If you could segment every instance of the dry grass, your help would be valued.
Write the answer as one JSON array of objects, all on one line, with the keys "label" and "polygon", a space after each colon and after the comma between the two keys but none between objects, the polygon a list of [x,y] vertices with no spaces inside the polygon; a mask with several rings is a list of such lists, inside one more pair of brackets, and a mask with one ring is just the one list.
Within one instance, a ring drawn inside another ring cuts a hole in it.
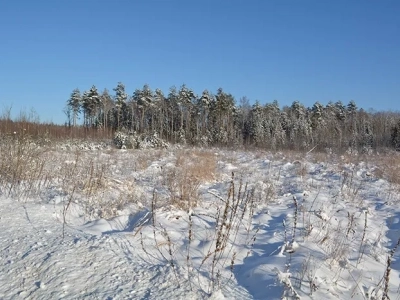
[{"label": "dry grass", "polygon": [[0,141],[0,192],[10,196],[27,198],[39,192],[48,182],[48,174],[45,173],[47,159],[46,150],[37,146],[27,134],[24,130],[8,135],[4,135]]},{"label": "dry grass", "polygon": [[379,156],[374,156],[373,161],[377,166],[374,172],[374,176],[388,180],[392,184],[400,185],[400,153],[396,152],[392,152],[390,153]]},{"label": "dry grass", "polygon": [[165,149],[147,149],[145,150],[128,150],[131,151],[134,155],[135,159],[134,160],[134,167],[135,171],[142,171],[146,169],[153,163],[162,159],[165,155],[166,157],[167,153]]},{"label": "dry grass", "polygon": [[170,204],[186,210],[197,205],[199,198],[198,191],[201,184],[207,182],[215,180],[216,168],[216,161],[215,154],[211,152],[192,149],[177,151],[175,166],[166,169],[164,176],[164,183],[170,195]]},{"label": "dry grass", "polygon": [[177,154],[176,166],[185,169],[189,176],[195,178],[201,182],[201,183],[215,180],[217,163],[215,153],[211,151],[201,150],[197,150],[193,149],[195,150],[182,151]]}]

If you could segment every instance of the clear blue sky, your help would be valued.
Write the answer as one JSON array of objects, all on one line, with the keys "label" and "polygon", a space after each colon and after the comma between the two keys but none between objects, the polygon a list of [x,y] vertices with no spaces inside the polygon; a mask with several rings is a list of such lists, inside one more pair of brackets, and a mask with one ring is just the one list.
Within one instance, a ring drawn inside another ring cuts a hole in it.
[{"label": "clear blue sky", "polygon": [[245,95],[253,102],[258,99],[262,104],[277,99],[281,105],[289,105],[296,99],[308,106],[319,100],[324,105],[330,100],[355,101],[360,108],[382,110],[400,110],[400,0],[326,0],[197,0],[63,0],[0,0],[0,108],[13,106],[14,115],[21,109],[35,109],[43,121],[64,122],[66,118],[62,110],[73,89],[87,90],[95,83],[100,92],[106,87],[112,92],[118,81],[123,81],[129,94],[146,83],[167,93],[170,86],[185,83],[198,94],[207,88],[214,93],[219,86],[234,95],[236,100]]}]

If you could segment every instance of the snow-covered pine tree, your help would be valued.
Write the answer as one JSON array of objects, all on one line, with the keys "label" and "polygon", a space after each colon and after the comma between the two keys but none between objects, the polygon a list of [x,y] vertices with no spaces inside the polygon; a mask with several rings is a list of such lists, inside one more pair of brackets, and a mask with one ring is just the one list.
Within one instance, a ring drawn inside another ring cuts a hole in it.
[{"label": "snow-covered pine tree", "polygon": [[244,96],[239,99],[239,103],[237,111],[237,118],[238,126],[237,130],[238,130],[237,136],[241,136],[241,141],[243,145],[249,145],[251,142],[250,131],[249,114],[250,116],[251,107],[249,99],[245,96]]},{"label": "snow-covered pine tree", "polygon": [[216,133],[216,142],[221,145],[227,145],[232,143],[235,135],[233,134],[234,126],[234,121],[235,99],[231,94],[224,92],[222,88],[219,88],[215,97],[215,102],[212,107],[214,111],[213,113],[214,115]]},{"label": "snow-covered pine tree", "polygon": [[83,120],[83,124],[84,126],[88,126],[89,122],[89,109],[90,111],[89,96],[88,97],[89,92],[88,91],[84,91],[82,94],[82,104]]},{"label": "snow-covered pine tree", "polygon": [[357,107],[354,101],[352,100],[348,103],[346,113],[346,125],[348,137],[348,141],[349,147],[353,150],[358,147],[357,142],[358,138],[357,117]]},{"label": "snow-covered pine tree", "polygon": [[89,118],[90,118],[89,122],[89,126],[93,126],[98,123],[99,113],[100,115],[101,109],[101,105],[100,98],[99,94],[95,85],[93,85],[89,91],[87,97],[88,97],[89,109]]},{"label": "snow-covered pine tree", "polygon": [[194,105],[195,95],[193,91],[184,84],[180,88],[178,94],[178,101],[180,112],[180,118],[181,116],[180,125],[181,138],[186,142],[189,138],[190,140],[192,135],[190,132],[191,124],[191,113],[193,109]]},{"label": "snow-covered pine tree", "polygon": [[141,133],[150,134],[152,122],[152,111],[153,101],[154,95],[148,84],[145,84],[142,89],[143,90],[136,90],[135,93],[135,97],[137,104],[138,109],[140,112],[140,124],[139,133]]},{"label": "snow-covered pine tree", "polygon": [[323,107],[318,101],[312,106],[311,111],[311,116],[310,114],[311,122],[311,126],[313,130],[317,130],[318,128],[321,124],[323,120]]},{"label": "snow-covered pine tree", "polygon": [[195,116],[196,128],[196,136],[195,140],[200,142],[202,144],[208,145],[209,141],[209,137],[207,136],[208,128],[208,122],[210,106],[212,101],[213,101],[213,97],[208,90],[204,90],[201,95],[201,96],[197,98],[197,102],[195,106],[196,118]]},{"label": "snow-covered pine tree", "polygon": [[281,114],[278,101],[274,99],[273,103],[267,103],[264,108],[264,133],[266,141],[265,142],[268,147],[272,149],[277,149],[277,147],[282,147],[285,143],[285,133],[282,126],[281,121]]},{"label": "snow-covered pine tree", "polygon": [[258,99],[252,107],[249,115],[250,121],[249,120],[250,127],[250,134],[252,142],[257,146],[262,146],[262,144],[264,140],[263,116],[263,111],[261,106]]},{"label": "snow-covered pine tree", "polygon": [[82,98],[80,92],[81,91],[77,88],[73,90],[68,101],[67,100],[67,105],[69,109],[72,114],[72,118],[73,124],[71,124],[75,127],[76,125],[78,116],[81,110]]},{"label": "snow-covered pine tree", "polygon": [[178,101],[178,92],[175,86],[171,86],[173,87],[170,87],[168,96],[166,100],[167,106],[166,123],[168,124],[167,127],[167,136],[169,141],[177,142],[176,141],[176,134],[179,129],[180,119],[180,113]]},{"label": "snow-covered pine tree", "polygon": [[307,114],[306,107],[298,101],[294,101],[288,111],[288,116],[290,120],[289,134],[291,145],[295,150],[304,149],[310,142],[311,132],[311,128]]},{"label": "snow-covered pine tree", "polygon": [[115,127],[119,130],[126,121],[123,117],[124,116],[124,112],[126,109],[126,103],[128,96],[125,91],[125,86],[122,82],[118,82],[117,86],[113,90],[115,93],[115,113],[116,125]]},{"label": "snow-covered pine tree", "polygon": [[399,118],[396,124],[392,127],[391,134],[391,143],[394,148],[398,151],[400,151],[400,118]]},{"label": "snow-covered pine tree", "polygon": [[108,126],[112,125],[112,121],[113,117],[111,112],[114,107],[114,103],[112,98],[107,89],[104,89],[101,95],[100,96],[100,101],[102,109],[102,116],[103,122],[102,120],[103,127],[104,129],[110,127]]},{"label": "snow-covered pine tree", "polygon": [[166,121],[165,123],[166,105],[166,98],[161,90],[157,88],[155,91],[153,100],[154,104],[154,131],[158,133],[159,137],[164,140],[165,135]]}]

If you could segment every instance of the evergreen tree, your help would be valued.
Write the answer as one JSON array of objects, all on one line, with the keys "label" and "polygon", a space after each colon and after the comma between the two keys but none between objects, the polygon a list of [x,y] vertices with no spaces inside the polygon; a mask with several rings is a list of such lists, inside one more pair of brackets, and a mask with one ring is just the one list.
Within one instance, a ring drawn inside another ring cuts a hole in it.
[{"label": "evergreen tree", "polygon": [[394,148],[399,151],[400,151],[400,119],[396,122],[398,123],[394,126],[393,126],[391,134],[391,143]]},{"label": "evergreen tree", "polygon": [[334,106],[335,107],[336,117],[339,121],[344,121],[346,117],[346,109],[342,102],[340,100],[336,102]]},{"label": "evergreen tree", "polygon": [[[102,108],[102,116],[103,121],[102,121],[104,129],[108,127],[112,124],[112,119],[113,117],[111,113],[113,108],[114,108],[114,103],[112,98],[107,89],[104,89],[101,95],[100,96],[100,100]],[[110,121],[111,118],[111,123]]]},{"label": "evergreen tree", "polygon": [[180,121],[180,114],[178,96],[178,92],[175,86],[173,86],[169,89],[169,93],[167,99],[167,114],[168,132],[169,140],[173,140],[173,142],[177,142],[176,137],[179,127]]},{"label": "evergreen tree", "polygon": [[145,84],[142,89],[143,90],[136,90],[135,93],[134,97],[136,101],[138,109],[140,112],[141,117],[140,118],[140,132],[143,133],[147,132],[152,126],[152,116],[153,96],[154,98],[153,92],[150,88],[149,85]]},{"label": "evergreen tree", "polygon": [[250,135],[253,142],[254,142],[256,146],[262,146],[264,141],[263,112],[262,108],[258,100],[257,100],[253,106],[250,112]]},{"label": "evergreen tree", "polygon": [[346,112],[347,114],[346,119],[347,123],[346,125],[348,136],[348,143],[352,150],[353,149],[357,148],[357,146],[358,132],[359,128],[357,128],[357,107],[354,101],[352,100],[348,103]]},{"label": "evergreen tree", "polygon": [[72,91],[70,98],[67,102],[67,106],[72,115],[72,125],[75,126],[76,126],[78,115],[79,114],[81,110],[81,106],[82,98],[80,92],[81,91],[77,88]]},{"label": "evergreen tree", "polygon": [[212,107],[214,111],[214,118],[216,134],[214,138],[217,143],[227,146],[228,142],[232,142],[234,136],[235,136],[233,132],[234,128],[234,120],[235,102],[234,97],[230,94],[224,92],[222,88],[219,88],[215,97],[215,101]]},{"label": "evergreen tree", "polygon": [[208,131],[209,127],[209,114],[211,105],[214,100],[213,96],[208,90],[204,90],[201,95],[197,100],[196,110],[197,114],[196,124],[197,140],[200,140],[202,144],[206,144],[210,143]]},{"label": "evergreen tree", "polygon": [[125,123],[126,121],[123,117],[124,113],[126,109],[126,103],[128,96],[125,91],[125,87],[123,83],[119,82],[118,81],[117,87],[112,90],[115,91],[115,106],[116,124],[116,128],[119,129],[121,128],[121,124]]},{"label": "evergreen tree", "polygon": [[153,91],[145,84],[142,89],[136,89],[129,101],[123,85],[120,81],[114,90],[116,95],[112,98],[106,88],[100,96],[95,86],[81,95],[79,89],[74,89],[67,101],[65,112],[70,125],[76,126],[79,114],[83,112],[83,124],[88,127],[93,126],[112,127],[116,129],[124,128],[147,134],[157,133],[164,139],[173,142],[190,142],[194,144],[209,145],[213,144],[230,145],[239,143],[250,144],[271,149],[309,149],[313,146],[318,146],[317,151],[327,148],[365,150],[382,146],[400,148],[400,128],[399,113],[366,111],[358,108],[353,100],[345,106],[340,100],[335,103],[329,102],[325,107],[317,102],[310,108],[306,108],[299,101],[294,101],[291,106],[280,109],[277,101],[263,105],[257,101],[252,107],[246,97],[242,98],[239,106],[236,106],[234,97],[220,88],[215,95],[205,89],[198,98],[194,92],[184,84],[178,89],[171,87],[166,97],[160,89]]},{"label": "evergreen tree", "polygon": [[159,135],[161,139],[163,139],[165,134],[165,130],[166,126],[165,117],[167,107],[166,106],[166,98],[161,90],[157,88],[155,91],[153,100],[154,106],[154,127],[156,131]]},{"label": "evergreen tree", "polygon": [[94,126],[97,121],[98,121],[98,117],[100,113],[101,109],[100,101],[100,97],[96,87],[93,85],[89,91],[86,98],[88,111],[89,122],[89,126]]},{"label": "evergreen tree", "polygon": [[323,106],[317,101],[313,106],[311,109],[311,126],[313,130],[315,130],[319,127],[323,120]]},{"label": "evergreen tree", "polygon": [[190,89],[184,84],[183,84],[180,89],[178,93],[178,103],[180,111],[180,127],[179,131],[180,139],[186,142],[188,138],[191,138],[190,127],[191,129],[191,113],[193,108],[193,104],[195,97],[194,92]]}]

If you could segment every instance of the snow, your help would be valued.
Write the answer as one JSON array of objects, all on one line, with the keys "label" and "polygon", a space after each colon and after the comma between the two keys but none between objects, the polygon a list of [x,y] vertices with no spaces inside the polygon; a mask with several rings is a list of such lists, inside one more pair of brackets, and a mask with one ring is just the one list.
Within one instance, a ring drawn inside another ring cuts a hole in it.
[{"label": "snow", "polygon": [[[289,154],[217,150],[201,150],[215,157],[216,172],[212,181],[209,177],[200,182],[198,199],[190,207],[182,208],[178,202],[173,202],[168,180],[172,170],[182,173],[192,160],[190,148],[184,152],[188,159],[183,166],[175,167],[179,149],[170,148],[162,150],[92,150],[81,155],[110,165],[103,183],[104,190],[89,195],[84,188],[69,205],[64,229],[63,220],[68,197],[61,188],[62,182],[54,181],[54,186],[44,186],[39,197],[21,198],[0,194],[0,299],[275,299],[381,299],[384,291],[384,276],[388,256],[400,237],[400,225],[399,188],[383,179],[374,177],[374,166],[364,162],[346,163],[332,155],[324,162],[313,162],[311,154],[301,159],[291,159]],[[399,253],[395,252],[391,267],[388,296],[392,299],[399,299],[400,273]],[[73,168],[76,162],[74,152],[57,149],[54,157],[58,156],[63,167],[57,169],[62,179],[62,168]]]}]

